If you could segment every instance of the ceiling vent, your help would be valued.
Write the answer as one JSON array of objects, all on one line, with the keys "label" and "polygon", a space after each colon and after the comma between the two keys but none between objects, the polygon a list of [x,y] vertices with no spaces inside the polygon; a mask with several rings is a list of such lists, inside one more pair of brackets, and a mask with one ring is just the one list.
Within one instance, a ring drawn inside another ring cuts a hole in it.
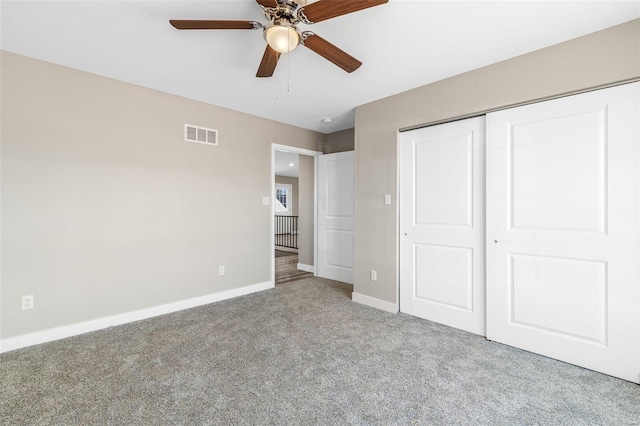
[{"label": "ceiling vent", "polygon": [[214,129],[205,128],[188,124],[184,124],[184,136],[186,141],[191,142],[200,143],[210,145],[218,145],[218,131]]}]

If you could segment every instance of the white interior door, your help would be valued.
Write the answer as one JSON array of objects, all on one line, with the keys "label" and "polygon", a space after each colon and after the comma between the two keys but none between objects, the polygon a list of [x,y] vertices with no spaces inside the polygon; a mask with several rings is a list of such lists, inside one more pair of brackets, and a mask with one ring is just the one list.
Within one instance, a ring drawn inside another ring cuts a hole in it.
[{"label": "white interior door", "polygon": [[636,382],[640,382],[640,285],[638,273],[639,259],[639,151],[640,83],[635,83],[492,113],[487,118],[487,338]]},{"label": "white interior door", "polygon": [[318,164],[318,263],[317,276],[353,284],[354,244],[354,151],[337,153],[320,156]]},{"label": "white interior door", "polygon": [[484,116],[406,132],[401,135],[400,146],[400,311],[409,314],[479,334],[485,335],[484,232]]}]

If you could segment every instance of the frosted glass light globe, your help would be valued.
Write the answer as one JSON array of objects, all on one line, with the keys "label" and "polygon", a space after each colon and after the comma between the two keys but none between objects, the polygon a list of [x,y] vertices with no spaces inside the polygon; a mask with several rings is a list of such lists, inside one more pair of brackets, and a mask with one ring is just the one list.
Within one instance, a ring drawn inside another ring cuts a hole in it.
[{"label": "frosted glass light globe", "polygon": [[264,35],[267,42],[271,48],[280,53],[287,53],[293,50],[298,46],[300,39],[298,32],[294,28],[282,25],[276,25],[278,24],[266,28]]}]

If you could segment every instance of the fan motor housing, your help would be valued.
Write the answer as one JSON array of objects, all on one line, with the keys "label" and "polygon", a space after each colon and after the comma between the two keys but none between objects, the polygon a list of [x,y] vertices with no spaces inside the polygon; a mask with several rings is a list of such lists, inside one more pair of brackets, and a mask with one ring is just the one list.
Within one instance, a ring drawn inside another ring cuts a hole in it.
[{"label": "fan motor housing", "polygon": [[287,22],[292,25],[298,24],[301,20],[298,15],[298,11],[307,3],[306,0],[278,0],[278,8],[263,7],[266,18],[272,23],[276,21],[283,22]]}]

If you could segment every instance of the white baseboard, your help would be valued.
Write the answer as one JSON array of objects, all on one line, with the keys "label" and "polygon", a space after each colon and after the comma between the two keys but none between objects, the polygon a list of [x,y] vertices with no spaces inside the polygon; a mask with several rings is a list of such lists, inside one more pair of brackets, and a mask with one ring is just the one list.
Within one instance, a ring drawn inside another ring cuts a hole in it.
[{"label": "white baseboard", "polygon": [[297,264],[297,269],[300,270],[307,272],[314,273],[315,275],[315,268],[314,266],[298,263]]},{"label": "white baseboard", "polygon": [[129,312],[112,316],[54,328],[6,339],[0,340],[0,353],[61,339],[124,324],[154,317],[216,302],[274,288],[274,281],[270,281],[219,292],[203,296]]},{"label": "white baseboard", "polygon": [[275,245],[275,250],[284,252],[298,254],[298,249],[294,249],[286,247],[280,246]]},{"label": "white baseboard", "polygon": [[361,294],[354,292],[352,294],[352,301],[358,303],[388,312],[393,313],[398,313],[398,309],[396,304]]}]

